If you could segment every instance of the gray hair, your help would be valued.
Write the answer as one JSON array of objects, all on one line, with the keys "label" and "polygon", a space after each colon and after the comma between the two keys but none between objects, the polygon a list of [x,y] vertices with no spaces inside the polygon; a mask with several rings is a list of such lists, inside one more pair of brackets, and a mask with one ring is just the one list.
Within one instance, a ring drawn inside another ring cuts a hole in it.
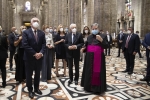
[{"label": "gray hair", "polygon": [[33,20],[38,20],[39,23],[41,21],[36,17],[35,17],[31,19],[31,23],[33,23]]},{"label": "gray hair", "polygon": [[75,26],[77,25],[73,23],[70,25],[70,29],[74,26]]},{"label": "gray hair", "polygon": [[95,23],[91,25],[91,29],[94,25],[95,26],[99,27],[99,24],[97,23]]}]

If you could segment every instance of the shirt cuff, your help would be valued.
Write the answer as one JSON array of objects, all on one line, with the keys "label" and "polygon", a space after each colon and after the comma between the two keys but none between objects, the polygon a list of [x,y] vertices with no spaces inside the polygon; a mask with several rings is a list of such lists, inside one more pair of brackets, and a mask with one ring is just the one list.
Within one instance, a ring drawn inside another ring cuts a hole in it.
[{"label": "shirt cuff", "polygon": [[42,56],[43,58],[43,55],[44,54],[40,53]]},{"label": "shirt cuff", "polygon": [[76,48],[77,50],[77,45],[75,46]]}]

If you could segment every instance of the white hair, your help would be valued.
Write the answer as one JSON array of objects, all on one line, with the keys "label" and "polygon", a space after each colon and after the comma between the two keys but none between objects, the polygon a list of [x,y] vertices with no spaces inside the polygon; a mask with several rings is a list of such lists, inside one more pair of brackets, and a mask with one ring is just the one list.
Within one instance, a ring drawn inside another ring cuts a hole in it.
[{"label": "white hair", "polygon": [[33,23],[34,20],[37,20],[39,22],[41,21],[36,17],[35,17],[31,19],[31,23]]},{"label": "white hair", "polygon": [[75,26],[76,28],[76,24],[72,23],[70,26],[70,29]]}]

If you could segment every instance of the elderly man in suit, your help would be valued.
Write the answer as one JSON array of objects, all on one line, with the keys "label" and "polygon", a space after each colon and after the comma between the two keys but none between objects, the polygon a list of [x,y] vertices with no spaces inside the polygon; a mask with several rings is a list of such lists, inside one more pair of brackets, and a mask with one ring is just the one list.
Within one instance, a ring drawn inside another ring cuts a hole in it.
[{"label": "elderly man in suit", "polygon": [[122,72],[128,72],[128,74],[132,74],[134,69],[134,62],[136,53],[139,51],[139,43],[140,45],[139,40],[139,36],[138,35],[133,33],[133,29],[131,28],[128,29],[128,34],[125,35],[123,42],[122,50],[124,54],[126,62],[126,69]]},{"label": "elderly man in suit", "polygon": [[11,72],[13,70],[12,65],[13,67],[13,57],[15,53],[16,49],[15,45],[14,47],[14,42],[16,39],[17,37],[18,39],[19,34],[18,36],[16,27],[12,27],[11,30],[11,32],[8,37],[9,45],[10,57],[9,58],[10,68]]},{"label": "elderly man in suit", "polygon": [[150,87],[150,82],[149,84],[150,80],[150,33],[149,33],[147,34],[146,34],[144,39],[142,43],[142,44],[146,49],[147,65],[147,71],[146,75],[144,79],[140,79],[140,81],[147,81],[147,83]]},{"label": "elderly man in suit", "polygon": [[6,67],[6,62],[8,55],[7,53],[8,49],[8,45],[6,36],[2,33],[2,29],[0,25],[0,69],[2,73],[2,79],[3,83],[2,81],[2,87],[5,88],[6,84],[6,68],[5,65]]},{"label": "elderly man in suit", "polygon": [[116,57],[120,57],[120,51],[122,47],[122,44],[123,40],[122,42],[124,34],[122,29],[121,29],[117,37],[118,50],[118,56]]},{"label": "elderly man in suit", "polygon": [[34,92],[41,95],[42,93],[39,89],[40,76],[40,72],[42,67],[43,53],[44,55],[46,43],[45,36],[44,32],[38,29],[40,20],[36,17],[31,19],[31,28],[24,31],[23,34],[23,38],[22,42],[24,50],[24,56],[23,58],[25,62],[26,76],[26,82],[29,93],[29,97],[32,98],[34,98],[34,93],[31,91],[33,90],[32,83],[32,79],[33,71],[35,72],[34,79]]},{"label": "elderly man in suit", "polygon": [[71,84],[73,80],[73,61],[75,65],[75,75],[74,82],[75,80],[75,85],[78,85],[79,73],[79,67],[80,53],[80,49],[83,45],[84,43],[83,38],[81,33],[77,32],[76,24],[71,24],[70,27],[71,32],[66,35],[65,44],[66,48],[66,52],[68,61],[69,69],[69,75],[70,81],[69,79],[68,83]]}]

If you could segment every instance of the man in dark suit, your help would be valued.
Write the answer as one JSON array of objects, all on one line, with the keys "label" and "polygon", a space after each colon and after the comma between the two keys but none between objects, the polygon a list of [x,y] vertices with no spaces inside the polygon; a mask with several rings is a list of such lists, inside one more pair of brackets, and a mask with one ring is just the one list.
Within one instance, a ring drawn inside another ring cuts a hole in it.
[{"label": "man in dark suit", "polygon": [[[136,31],[136,33],[139,37],[139,44],[140,42],[139,47],[140,48],[141,44],[140,36],[139,35],[139,31]],[[138,53],[140,58],[143,58],[141,54],[140,50],[139,48],[139,50]]]},{"label": "man in dark suit", "polygon": [[[109,54],[107,55],[110,56],[110,50],[112,46],[112,38],[111,33],[110,35],[108,31],[106,31],[107,41],[109,46],[107,46],[109,47],[105,49],[105,55]],[[107,54],[107,50],[108,48],[108,52]]]},{"label": "man in dark suit", "polygon": [[117,37],[118,50],[118,56],[116,57],[120,57],[120,51],[122,47],[122,44],[123,40],[122,42],[124,34],[121,28],[120,32]]},{"label": "man in dark suit", "polygon": [[70,25],[71,33],[68,33],[66,36],[65,42],[66,50],[67,57],[68,61],[69,69],[69,73],[70,81],[69,79],[68,83],[71,84],[73,80],[73,61],[75,65],[75,76],[74,80],[76,85],[78,84],[79,74],[79,67],[80,53],[80,49],[83,45],[84,43],[83,39],[82,34],[77,32],[76,28],[76,24],[72,24]]},{"label": "man in dark suit", "polygon": [[146,49],[147,65],[147,71],[146,75],[144,79],[140,79],[140,81],[147,81],[147,82],[150,87],[150,82],[149,84],[150,78],[150,33],[149,33],[147,34],[146,34],[144,39],[142,43],[142,44]]},{"label": "man in dark suit", "polygon": [[0,69],[2,73],[2,87],[5,88],[6,84],[6,69],[5,65],[6,67],[6,62],[8,55],[7,53],[8,49],[8,45],[6,36],[4,36],[3,32],[2,34],[2,29],[0,25]]},{"label": "man in dark suit", "polygon": [[40,74],[40,73],[42,66],[43,55],[45,51],[46,42],[45,39],[45,35],[43,31],[39,30],[38,31],[39,23],[39,19],[37,18],[32,18],[31,21],[31,28],[27,30],[26,29],[23,33],[23,38],[22,42],[24,49],[24,56],[23,58],[25,62],[26,78],[26,82],[29,93],[29,97],[32,98],[34,97],[34,93],[32,92],[33,90],[32,83],[32,79],[33,71],[35,72],[34,79],[34,92],[41,95],[43,93],[39,90]]},{"label": "man in dark suit", "polygon": [[139,36],[133,33],[133,32],[132,28],[129,28],[128,30],[128,34],[126,34],[123,41],[122,50],[124,54],[126,61],[126,69],[122,72],[128,72],[128,74],[132,74],[134,69],[134,61],[136,53],[139,51],[139,43],[140,45],[139,40]]},{"label": "man in dark suit", "polygon": [[11,30],[11,32],[8,37],[9,45],[10,57],[9,58],[10,68],[11,72],[13,70],[12,65],[13,67],[13,57],[15,53],[16,49],[15,45],[14,47],[14,42],[16,39],[17,38],[18,38],[17,30],[16,27],[12,27]]}]

